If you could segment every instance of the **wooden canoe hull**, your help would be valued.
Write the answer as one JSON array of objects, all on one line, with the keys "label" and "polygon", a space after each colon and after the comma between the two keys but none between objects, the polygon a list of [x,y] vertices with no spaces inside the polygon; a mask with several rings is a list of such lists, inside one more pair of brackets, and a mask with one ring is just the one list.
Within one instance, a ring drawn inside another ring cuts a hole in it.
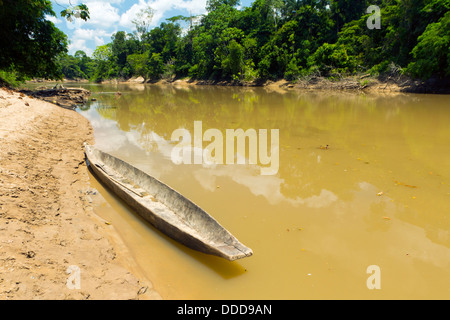
[{"label": "wooden canoe hull", "polygon": [[241,243],[205,211],[173,189],[151,176],[123,161],[86,144],[85,152],[88,163],[95,175],[114,193],[157,229],[177,241],[192,249],[205,253],[221,257],[231,261],[250,256],[253,254],[251,249]]}]

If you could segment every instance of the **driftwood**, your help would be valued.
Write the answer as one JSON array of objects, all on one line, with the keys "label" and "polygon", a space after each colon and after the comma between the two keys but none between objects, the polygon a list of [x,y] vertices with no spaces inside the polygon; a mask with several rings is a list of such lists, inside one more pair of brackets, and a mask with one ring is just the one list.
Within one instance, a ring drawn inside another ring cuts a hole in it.
[{"label": "driftwood", "polygon": [[65,88],[61,86],[55,86],[54,88],[48,89],[48,88],[32,91],[22,92],[29,95],[42,100],[55,104],[64,108],[70,109],[74,109],[78,106],[87,103],[89,97],[91,93],[90,91],[82,88]]}]

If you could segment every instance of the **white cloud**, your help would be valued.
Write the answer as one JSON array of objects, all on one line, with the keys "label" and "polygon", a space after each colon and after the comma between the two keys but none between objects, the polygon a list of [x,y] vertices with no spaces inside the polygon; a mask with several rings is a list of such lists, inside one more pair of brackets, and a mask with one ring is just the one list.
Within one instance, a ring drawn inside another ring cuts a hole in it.
[{"label": "white cloud", "polygon": [[94,37],[95,44],[96,46],[100,46],[105,44],[105,43],[104,39],[97,36]]},{"label": "white cloud", "polygon": [[71,39],[71,43],[69,46],[69,53],[72,54],[78,50],[82,50],[86,52],[86,54],[91,55],[94,49],[89,48],[88,44],[95,43],[95,47],[105,44],[106,42],[105,38],[109,41],[111,37],[112,33],[106,31],[101,29],[88,29],[80,28],[74,30]]},{"label": "white cloud", "polygon": [[55,1],[51,1],[53,2],[53,8],[56,9],[61,8],[63,11],[62,6],[69,6],[70,4],[75,5],[79,3],[79,1],[77,0],[59,0]]},{"label": "white cloud", "polygon": [[205,6],[206,8],[206,0],[193,0],[189,1],[177,0],[178,4],[174,7],[180,9],[184,9],[192,13],[192,15],[196,15],[205,13],[206,11]]},{"label": "white cloud", "polygon": [[62,21],[63,20],[59,19],[56,17],[48,15],[46,15],[45,18],[46,20],[50,21],[55,24],[61,23]]},{"label": "white cloud", "polygon": [[135,25],[131,22],[136,18],[138,12],[140,12],[140,10],[144,9],[149,5],[145,3],[145,1],[140,0],[139,3],[135,4],[132,6],[124,13],[121,16],[119,24],[124,27],[129,28],[133,28],[134,26]]},{"label": "white cloud", "polygon": [[88,56],[92,55],[93,51],[93,50],[86,45],[86,40],[84,39],[75,39],[73,40],[72,40],[68,47],[70,53],[74,53],[79,50],[81,50],[85,52]]},{"label": "white cloud", "polygon": [[86,29],[80,28],[75,30],[74,29],[73,36],[74,38],[79,39],[92,40],[96,37],[106,37],[106,36],[110,37],[112,34],[100,29]]},{"label": "white cloud", "polygon": [[[87,4],[86,3],[86,1],[76,0],[52,0],[53,6],[53,8],[57,10],[57,9],[61,8],[62,11],[64,6],[66,8],[67,8],[71,6],[75,6],[81,3]],[[121,3],[125,0],[96,0],[97,2],[101,2],[117,4]]]},{"label": "white cloud", "polygon": [[101,27],[111,27],[120,20],[119,9],[112,6],[110,2],[95,1],[93,2],[86,2],[90,12],[90,19],[86,23]]},{"label": "white cloud", "polygon": [[[117,24],[124,28],[134,29],[135,25],[131,22],[136,18],[137,12],[150,6],[154,11],[154,15],[150,25],[153,27],[157,26],[167,18],[166,13],[171,10],[185,10],[187,15],[191,14],[194,15],[204,14],[206,11],[205,7],[207,0],[138,0],[130,7],[125,12],[121,13],[118,7],[113,4],[122,4],[125,0],[93,0],[89,1],[71,0],[58,0],[58,5],[61,10],[65,7],[70,6],[69,1],[73,6],[82,2],[88,6],[90,13],[90,18],[87,22],[80,19],[76,19],[72,22],[67,22],[67,27],[72,30],[87,25],[95,26],[101,28],[108,28],[115,27],[117,31]],[[54,2],[54,8],[56,9],[55,4]]]},{"label": "white cloud", "polygon": [[154,15],[150,26],[158,26],[166,18],[166,14],[168,11],[176,9],[181,10],[185,10],[187,11],[186,15],[190,14],[195,15],[202,14],[206,12],[205,5],[206,7],[206,0],[192,0],[188,1],[180,0],[174,0],[170,1],[164,0],[153,0],[149,1],[139,0],[139,2],[135,4],[131,7],[126,12],[121,15],[120,21],[120,25],[127,28],[134,28],[134,24],[132,22],[136,17],[137,13],[142,9],[150,7],[154,10]]},{"label": "white cloud", "polygon": [[112,6],[109,2],[97,1],[92,1],[84,3],[88,6],[90,14],[90,19],[84,21],[80,19],[76,19],[72,22],[67,22],[67,27],[70,29],[77,29],[87,25],[93,26],[99,28],[107,28],[114,27],[114,25],[120,21],[119,8]]},{"label": "white cloud", "polygon": [[84,21],[80,19],[74,19],[73,23],[63,19],[49,18],[50,21],[54,21],[58,23],[65,21],[67,23],[58,25],[64,32],[68,34],[71,41],[69,48],[70,55],[79,50],[83,50],[89,55],[94,51],[95,47],[110,42],[112,34],[120,30],[131,32],[135,30],[135,26],[132,22],[137,16],[141,9],[146,9],[149,5],[154,11],[154,15],[149,27],[152,28],[158,26],[167,18],[180,13],[187,16],[190,14],[197,15],[206,13],[206,0],[69,0],[58,0],[53,2],[54,11],[58,13],[71,5],[74,6],[81,3],[85,3],[88,7],[90,12],[90,19]]}]

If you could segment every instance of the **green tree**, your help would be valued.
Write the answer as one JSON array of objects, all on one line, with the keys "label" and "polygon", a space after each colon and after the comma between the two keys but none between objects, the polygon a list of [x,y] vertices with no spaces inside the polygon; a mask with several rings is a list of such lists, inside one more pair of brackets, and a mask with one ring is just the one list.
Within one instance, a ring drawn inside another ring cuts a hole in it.
[{"label": "green tree", "polygon": [[76,57],[69,55],[61,55],[59,59],[59,63],[61,67],[61,71],[65,78],[73,80],[76,79],[86,79],[87,75],[81,70],[79,65],[79,61]]},{"label": "green tree", "polygon": [[144,52],[146,53],[138,54],[139,53],[128,55],[127,60],[130,65],[132,69],[133,74],[137,76],[141,76],[146,80],[148,79],[149,73],[149,64],[148,66],[149,58],[149,52]]},{"label": "green tree", "polygon": [[111,66],[111,75],[117,77],[126,78],[130,76],[130,67],[127,62],[127,56],[133,53],[128,49],[130,49],[129,40],[127,34],[123,31],[119,31],[112,35],[111,52],[110,60],[112,65]]},{"label": "green tree", "polygon": [[[331,6],[330,4],[332,18],[335,22],[335,27],[336,35],[342,28],[346,23],[359,19],[365,12],[366,9],[369,5],[367,0],[331,0]],[[370,4],[378,4],[373,1]]]},{"label": "green tree", "polygon": [[412,55],[415,60],[408,65],[407,69],[412,75],[423,79],[427,79],[434,75],[437,75],[442,78],[446,76],[450,76],[450,12],[447,12],[438,22],[429,24],[423,34],[418,39],[418,43],[412,51]]},{"label": "green tree", "polygon": [[112,53],[111,44],[107,44],[105,45],[97,46],[93,54],[94,58],[99,61],[107,61],[112,57]]},{"label": "green tree", "polygon": [[354,59],[348,55],[347,48],[339,44],[329,44],[325,43],[316,50],[314,54],[309,57],[308,62],[310,67],[316,67],[320,71],[322,75],[326,76],[338,74],[348,74],[352,73],[356,68]]},{"label": "green tree", "polygon": [[97,64],[96,68],[91,78],[91,81],[96,82],[100,82],[106,79],[110,78],[111,73],[111,65],[110,61],[112,54],[111,44],[105,44],[107,45],[98,46],[95,50],[93,54],[94,59],[96,60]]},{"label": "green tree", "polygon": [[90,18],[90,14],[87,5],[83,4],[79,4],[79,5],[74,6],[64,9],[66,10],[61,11],[61,16],[66,18],[69,22],[72,22],[74,17],[79,18],[86,21]]},{"label": "green tree", "polygon": [[65,34],[55,27],[53,23],[45,19],[45,15],[55,16],[50,1],[40,0],[2,0],[0,3],[0,69],[8,71],[16,71],[20,76],[25,77],[60,78],[61,76],[57,63],[57,57],[61,54],[67,53],[67,38]]},{"label": "green tree", "polygon": [[181,28],[179,24],[175,23],[170,23],[162,22],[159,27],[154,28],[150,32],[145,35],[145,39],[148,45],[148,50],[157,53],[161,53],[164,62],[167,62],[173,58],[176,54],[176,44],[181,33]]},{"label": "green tree", "polygon": [[[319,73],[324,76],[349,75],[361,72],[376,74],[389,73],[393,65],[397,71],[407,70],[411,76],[426,78],[432,76],[448,77],[449,54],[448,13],[450,9],[450,0],[254,0],[249,7],[237,8],[239,0],[207,0],[207,14],[198,17],[195,24],[192,17],[174,16],[150,31],[150,22],[154,12],[149,8],[141,12],[135,21],[136,31],[134,36],[121,31],[113,35],[111,43],[96,49],[93,60],[80,53],[62,58],[65,74],[73,76],[85,76],[95,80],[136,75],[154,79],[188,76],[203,79],[237,79],[246,81],[260,79],[285,79],[294,80],[303,75]],[[371,14],[366,12],[369,4],[381,7],[381,29],[369,29],[366,24]],[[184,33],[178,22],[190,23]]]},{"label": "green tree", "polygon": [[216,10],[221,6],[223,5],[235,7],[235,6],[239,5],[240,1],[241,0],[207,0],[206,5],[206,10],[209,12]]},{"label": "green tree", "polygon": [[136,17],[132,22],[135,25],[136,29],[135,33],[138,39],[142,41],[143,37],[149,30],[151,21],[152,21],[154,15],[154,11],[150,6],[146,6],[148,7],[141,9],[138,13]]},{"label": "green tree", "polygon": [[160,53],[152,53],[148,63],[149,76],[153,79],[160,79],[164,71],[164,63]]},{"label": "green tree", "polygon": [[193,49],[193,40],[194,34],[191,29],[184,37],[180,37],[176,43],[175,52],[175,61],[174,66],[175,72],[177,76],[184,77],[189,75],[189,71],[193,65],[193,58],[194,54]]},{"label": "green tree", "polygon": [[[54,26],[54,24],[46,19],[47,16],[55,16],[50,0],[0,0],[0,69],[2,74],[9,73],[20,80],[30,77],[37,77],[51,79],[58,79],[63,76],[60,62],[64,60],[67,68],[73,61],[67,57],[67,38],[65,34]],[[66,8],[61,12],[61,16],[69,20],[76,18],[89,20],[89,9],[84,3]],[[74,75],[82,76],[82,72],[76,62],[73,67],[69,68]]]},{"label": "green tree", "polygon": [[229,42],[228,48],[228,54],[224,60],[223,59],[222,64],[225,74],[229,74],[235,79],[239,79],[242,73],[244,65],[244,48],[234,39]]},{"label": "green tree", "polygon": [[85,76],[85,79],[89,79],[92,75],[92,74],[95,69],[95,62],[89,57],[87,55],[84,51],[80,50],[79,50],[75,52],[74,56],[77,60],[77,64],[82,72]]}]

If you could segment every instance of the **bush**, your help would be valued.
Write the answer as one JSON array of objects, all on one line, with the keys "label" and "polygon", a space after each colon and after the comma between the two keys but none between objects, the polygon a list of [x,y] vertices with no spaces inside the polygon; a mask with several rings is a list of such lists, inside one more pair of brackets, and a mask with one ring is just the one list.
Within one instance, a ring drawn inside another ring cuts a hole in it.
[{"label": "bush", "polygon": [[244,49],[237,41],[233,39],[228,46],[228,50],[229,52],[226,58],[222,62],[222,67],[226,74],[232,75],[233,79],[239,77],[244,66]]},{"label": "bush", "polygon": [[433,75],[437,75],[440,77],[450,76],[450,12],[447,12],[438,22],[429,24],[424,32],[418,39],[418,43],[414,48],[411,53],[415,60],[408,65],[407,70],[412,76],[424,79],[428,79]]},{"label": "bush", "polygon": [[259,77],[259,73],[255,66],[255,65],[252,60],[247,60],[244,67],[244,81],[250,82],[253,81],[257,80]]},{"label": "bush", "polygon": [[197,78],[198,76],[198,68],[199,70],[198,64],[194,64],[196,65],[191,66],[189,69],[188,73],[189,77],[193,78]]},{"label": "bush", "polygon": [[318,66],[320,71],[322,75],[327,76],[331,74],[336,74],[351,73],[355,72],[357,65],[355,59],[347,54],[347,50],[344,46],[337,44],[331,44],[325,43],[315,51],[313,55],[308,58],[308,66]]},{"label": "bush", "polygon": [[284,76],[286,80],[291,81],[298,79],[298,78],[300,75],[300,70],[298,66],[297,61],[295,58],[292,58],[290,62],[288,64],[286,68],[286,71]]},{"label": "bush", "polygon": [[174,78],[175,76],[175,64],[174,60],[169,60],[164,66],[164,71],[162,77],[164,79],[165,79],[169,80]]},{"label": "bush", "polygon": [[16,87],[23,83],[24,81],[24,79],[22,79],[18,76],[16,72],[9,72],[1,70],[0,71],[0,86]]},{"label": "bush", "polygon": [[160,53],[153,53],[151,57],[150,58],[148,65],[149,69],[149,76],[154,79],[160,79],[164,71],[164,63]]}]

